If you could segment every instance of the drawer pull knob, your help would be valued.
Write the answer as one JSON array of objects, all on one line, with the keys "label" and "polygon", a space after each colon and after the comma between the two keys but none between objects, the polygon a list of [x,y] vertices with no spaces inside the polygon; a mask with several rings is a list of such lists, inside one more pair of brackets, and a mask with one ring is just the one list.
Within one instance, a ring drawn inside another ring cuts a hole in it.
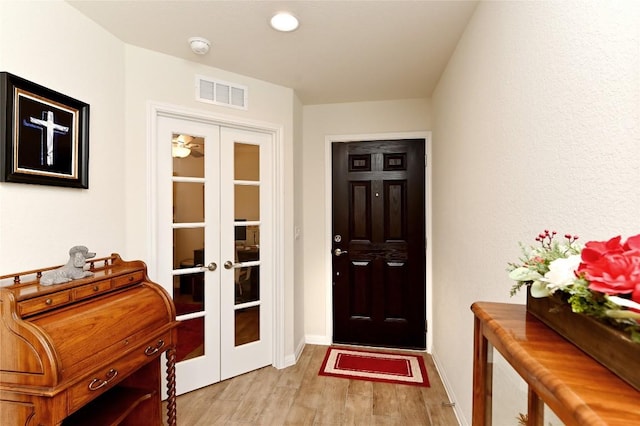
[{"label": "drawer pull knob", "polygon": [[47,298],[45,301],[46,306],[47,305],[51,305],[53,302],[51,298]]},{"label": "drawer pull knob", "polygon": [[165,342],[161,339],[160,339],[155,347],[149,346],[144,350],[145,355],[150,356],[156,353],[164,346]]},{"label": "drawer pull knob", "polygon": [[104,380],[100,380],[102,379],[95,378],[90,382],[88,386],[89,390],[94,391],[95,391],[105,386],[118,375],[118,371],[114,369],[110,369],[106,375]]},{"label": "drawer pull knob", "polygon": [[129,279],[130,282],[134,280],[134,277],[132,276],[130,276]]},{"label": "drawer pull knob", "polygon": [[99,288],[97,285],[93,287],[93,291],[98,291],[99,289]]}]

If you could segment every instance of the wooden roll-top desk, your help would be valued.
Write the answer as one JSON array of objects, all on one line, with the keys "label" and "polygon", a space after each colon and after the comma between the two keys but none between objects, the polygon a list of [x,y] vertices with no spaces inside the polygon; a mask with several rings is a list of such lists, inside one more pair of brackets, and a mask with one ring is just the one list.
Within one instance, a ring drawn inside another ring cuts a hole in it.
[{"label": "wooden roll-top desk", "polygon": [[161,425],[161,353],[167,353],[167,421],[170,426],[176,425],[175,386],[175,348],[177,335],[174,304],[166,291],[147,277],[145,264],[141,261],[124,261],[116,253],[108,257],[90,260],[89,270],[95,274],[91,277],[48,286],[40,285],[40,276],[55,267],[0,277],[4,280],[13,278],[13,284],[0,288],[0,425]]}]

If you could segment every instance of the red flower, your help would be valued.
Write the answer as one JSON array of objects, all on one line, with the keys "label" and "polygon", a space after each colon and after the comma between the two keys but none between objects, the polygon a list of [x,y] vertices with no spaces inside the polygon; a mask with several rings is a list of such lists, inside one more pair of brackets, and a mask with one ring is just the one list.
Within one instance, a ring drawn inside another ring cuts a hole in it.
[{"label": "red flower", "polygon": [[628,238],[624,246],[625,250],[640,250],[640,234],[635,236]]},{"label": "red flower", "polygon": [[623,246],[620,244],[621,236],[617,236],[605,242],[593,241],[587,242],[581,254],[583,262],[590,262],[599,260],[603,256],[607,254],[612,254],[625,252]]},{"label": "red flower", "polygon": [[582,274],[589,282],[589,289],[610,295],[629,294],[635,302],[640,303],[640,234],[629,238],[624,244],[620,243],[622,237],[618,236],[604,242],[593,241],[587,243],[581,253],[582,262],[578,269],[578,274]]}]

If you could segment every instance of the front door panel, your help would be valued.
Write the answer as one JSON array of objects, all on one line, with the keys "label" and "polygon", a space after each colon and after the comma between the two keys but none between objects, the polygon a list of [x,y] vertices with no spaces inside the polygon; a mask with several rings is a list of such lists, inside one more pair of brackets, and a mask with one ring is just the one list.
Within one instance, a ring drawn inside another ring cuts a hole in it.
[{"label": "front door panel", "polygon": [[424,140],[415,140],[333,143],[333,280],[334,342],[424,349],[426,344],[425,323],[425,241]]}]

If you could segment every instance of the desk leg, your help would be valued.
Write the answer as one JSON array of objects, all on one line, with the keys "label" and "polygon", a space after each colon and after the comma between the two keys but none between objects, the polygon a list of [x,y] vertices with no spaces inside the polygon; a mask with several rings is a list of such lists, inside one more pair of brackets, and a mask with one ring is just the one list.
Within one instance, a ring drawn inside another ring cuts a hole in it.
[{"label": "desk leg", "polygon": [[172,347],[166,351],[167,359],[167,393],[168,395],[167,404],[168,426],[176,426],[177,421],[176,416],[176,377],[175,373],[176,351],[175,347]]},{"label": "desk leg", "polygon": [[539,399],[538,395],[529,386],[528,391],[528,419],[527,426],[543,426],[544,422],[544,405],[543,401]]},{"label": "desk leg", "polygon": [[472,426],[490,426],[492,423],[492,379],[493,375],[492,368],[492,348],[488,341],[483,334],[481,321],[476,317],[474,323],[474,349],[473,372],[473,391]]}]

